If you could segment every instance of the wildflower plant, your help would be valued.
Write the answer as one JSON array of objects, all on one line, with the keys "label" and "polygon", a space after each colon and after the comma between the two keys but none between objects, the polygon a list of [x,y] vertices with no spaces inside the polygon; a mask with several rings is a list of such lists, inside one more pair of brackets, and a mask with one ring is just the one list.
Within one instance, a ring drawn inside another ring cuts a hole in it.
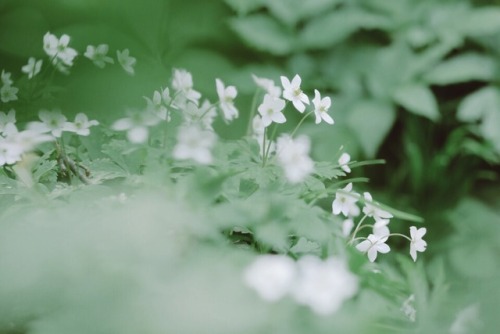
[{"label": "wildflower plant", "polygon": [[[192,74],[185,69],[173,69],[171,78],[146,97],[142,108],[130,109],[110,124],[104,124],[78,112],[71,122],[63,111],[53,108],[41,109],[38,113],[39,120],[30,120],[21,131],[16,123],[14,82],[9,71],[2,71],[2,85],[11,89],[1,101],[10,108],[0,112],[0,183],[8,190],[0,195],[11,205],[22,203],[35,207],[52,202],[54,212],[91,211],[90,218],[71,216],[77,232],[69,232],[75,240],[76,254],[86,254],[99,263],[103,245],[91,250],[83,241],[95,237],[77,222],[95,227],[97,221],[124,238],[125,242],[115,240],[118,251],[107,254],[113,263],[118,255],[117,269],[133,280],[152,279],[162,293],[175,294],[175,288],[209,273],[217,263],[209,254],[235,253],[235,257],[222,257],[230,266],[229,272],[221,270],[221,285],[233,275],[244,302],[280,304],[286,301],[294,311],[305,308],[313,315],[327,319],[347,308],[363,308],[355,296],[364,296],[363,287],[372,275],[374,262],[378,256],[398,249],[389,245],[396,236],[409,241],[411,259],[417,261],[417,252],[426,251],[425,228],[410,227],[410,236],[390,232],[388,225],[392,218],[420,222],[420,218],[393,209],[377,202],[366,192],[362,195],[354,190],[363,179],[348,176],[356,167],[380,161],[356,162],[341,147],[330,161],[317,162],[310,155],[314,142],[300,131],[301,125],[308,120],[334,126],[331,98],[315,89],[311,105],[307,93],[301,89],[301,76],[295,75],[291,81],[285,76],[281,76],[281,86],[271,79],[252,76],[256,86],[256,103],[249,108],[238,102],[238,88],[216,77],[213,88],[218,100],[211,102],[196,90]],[[116,63],[108,55],[109,45],[88,46],[85,52],[72,49],[69,35],[56,36],[47,32],[42,45],[50,60],[42,62],[31,57],[21,71],[30,80],[46,78],[46,66],[66,74],[80,59],[79,54],[101,69]],[[217,118],[229,125],[242,115],[248,115],[248,131],[241,139],[229,140],[219,135],[214,124]],[[117,52],[117,61],[127,73],[133,75],[137,60],[126,50]],[[151,292],[140,290],[124,293],[133,300],[133,308],[138,307]],[[146,279],[128,268],[129,263],[141,267],[142,257],[150,267]],[[299,113],[301,118],[289,133],[286,129],[294,113]],[[70,314],[76,310],[69,297],[61,297],[60,305],[68,305]],[[182,265],[183,259],[201,264],[191,271]],[[162,299],[158,305],[165,303],[175,314],[176,304]],[[11,233],[21,239],[23,231],[16,227]],[[102,267],[104,277],[112,273],[106,263]],[[411,291],[402,287],[397,296],[407,296]],[[31,219],[22,212],[15,212],[20,220]],[[84,206],[76,200],[79,196],[89,199]],[[0,273],[10,268],[0,260]],[[127,251],[127,239],[137,254]],[[36,308],[27,307],[28,313],[37,313]],[[153,244],[137,239],[140,234]],[[7,293],[0,286],[0,299]],[[15,245],[6,244],[6,250],[15,249]],[[120,226],[121,220],[127,222],[122,231]],[[121,251],[131,258],[121,259]],[[112,221],[99,218],[99,212]],[[96,282],[99,288],[109,283]],[[51,280],[43,272],[42,279]],[[414,320],[416,311],[408,315]],[[0,258],[9,252],[1,251]]]}]

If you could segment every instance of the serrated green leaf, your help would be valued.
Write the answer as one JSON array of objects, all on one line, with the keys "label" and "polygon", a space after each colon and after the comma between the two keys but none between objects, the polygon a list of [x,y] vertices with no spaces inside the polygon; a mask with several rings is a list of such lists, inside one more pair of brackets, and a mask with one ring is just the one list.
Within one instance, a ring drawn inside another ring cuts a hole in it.
[{"label": "serrated green leaf", "polygon": [[428,72],[424,77],[427,83],[438,85],[445,85],[473,81],[489,81],[493,79],[497,68],[494,60],[490,57],[475,53],[470,53],[457,56],[441,63]]},{"label": "serrated green leaf", "polygon": [[379,148],[395,122],[396,112],[394,108],[391,104],[380,101],[372,100],[367,100],[355,104],[349,112],[348,122],[353,132],[357,134],[358,139],[364,152],[369,159],[375,156]]},{"label": "serrated green leaf", "polygon": [[254,181],[256,180],[248,179],[241,179],[239,183],[239,191],[240,195],[244,198],[246,198],[253,194],[253,193],[259,189],[259,185]]},{"label": "serrated green leaf", "polygon": [[275,55],[285,55],[290,53],[294,48],[294,38],[292,32],[288,30],[271,17],[263,14],[254,15],[230,20],[230,24],[233,30],[249,45],[259,50],[268,52]]},{"label": "serrated green leaf", "polygon": [[382,16],[358,10],[346,9],[348,10],[335,10],[323,16],[310,21],[301,32],[299,38],[300,45],[307,49],[327,49],[340,42],[345,39],[353,33],[361,29],[369,29],[384,28],[388,26],[389,22]]},{"label": "serrated green leaf", "polygon": [[292,26],[296,24],[300,21],[306,18],[320,14],[332,7],[336,4],[342,2],[342,0],[309,0],[305,1],[301,0],[273,0],[267,2],[267,6],[272,14],[284,23]]},{"label": "serrated green leaf", "polygon": [[257,226],[255,230],[255,239],[261,242],[275,250],[284,250],[288,249],[288,231],[286,225],[282,225],[277,223],[271,223],[263,225]]},{"label": "serrated green leaf", "polygon": [[315,242],[310,241],[303,237],[300,237],[298,241],[298,242],[289,250],[295,254],[315,254],[319,256],[321,252],[321,248],[319,244]]},{"label": "serrated green leaf", "polygon": [[54,170],[55,166],[56,168],[57,162],[54,160],[44,160],[36,166],[34,167],[33,176],[33,181],[36,183],[40,182],[41,179],[47,174],[52,172],[56,174]]},{"label": "serrated green leaf", "polygon": [[490,112],[496,111],[500,112],[500,90],[490,86],[489,87],[485,87],[478,90],[464,98],[458,106],[457,117],[460,121],[467,122],[475,122],[481,119],[485,115]]},{"label": "serrated green leaf", "polygon": [[440,117],[436,100],[431,90],[427,86],[420,84],[407,84],[396,89],[393,96],[394,100],[410,112],[427,118],[433,121],[437,121]]}]

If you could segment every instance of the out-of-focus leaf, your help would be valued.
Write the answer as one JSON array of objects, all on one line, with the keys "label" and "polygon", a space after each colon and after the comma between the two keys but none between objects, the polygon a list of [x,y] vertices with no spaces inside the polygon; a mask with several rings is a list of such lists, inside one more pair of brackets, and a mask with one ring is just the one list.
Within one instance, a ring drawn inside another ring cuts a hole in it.
[{"label": "out-of-focus leaf", "polygon": [[476,80],[481,81],[488,81],[494,78],[497,67],[495,61],[490,57],[475,53],[467,53],[455,57],[445,61],[438,65],[427,73],[424,78],[429,84],[444,85],[466,82]]},{"label": "out-of-focus leaf", "polygon": [[392,104],[386,102],[373,100],[365,100],[353,106],[349,113],[348,123],[353,131],[356,133],[362,148],[365,154],[368,158],[374,157],[383,141],[392,127],[396,117],[396,112]]},{"label": "out-of-focus leaf", "polygon": [[319,14],[339,3],[344,2],[343,0],[306,0],[308,1],[300,0],[274,0],[268,1],[266,5],[272,14],[286,24],[291,25],[297,24],[300,20],[314,16]]},{"label": "out-of-focus leaf", "polygon": [[487,7],[483,7],[469,11],[466,17],[461,21],[459,29],[465,34],[471,36],[491,35],[500,33],[500,8],[497,6],[491,6]]},{"label": "out-of-focus leaf", "polygon": [[301,32],[299,38],[299,42],[301,46],[307,49],[327,49],[340,42],[358,30],[363,29],[387,28],[390,23],[385,17],[376,14],[365,12],[361,10],[355,10],[348,9],[344,10],[336,10],[316,19],[310,21]]},{"label": "out-of-focus leaf", "polygon": [[500,113],[500,92],[495,87],[487,87],[480,89],[464,98],[458,107],[457,117],[460,121],[467,122],[475,122],[481,119],[487,113],[496,111]]},{"label": "out-of-focus leaf", "polygon": [[288,30],[274,19],[267,15],[261,14],[254,15],[240,18],[235,18],[230,21],[230,25],[241,38],[249,45],[259,50],[269,52],[275,55],[285,55],[289,53],[295,48],[294,39],[292,32]]},{"label": "out-of-focus leaf", "polygon": [[275,223],[269,223],[271,224],[260,225],[256,227],[255,234],[255,238],[259,241],[269,246],[275,250],[284,250],[288,249],[288,233],[286,225]]},{"label": "out-of-focus leaf", "polygon": [[265,1],[261,0],[225,0],[225,3],[228,5],[235,11],[240,15],[245,15],[249,13],[254,10],[258,9],[264,5]]},{"label": "out-of-focus leaf", "polygon": [[440,117],[437,102],[431,90],[427,86],[420,84],[408,84],[398,88],[394,94],[394,100],[410,112],[427,118],[433,121],[437,121]]}]

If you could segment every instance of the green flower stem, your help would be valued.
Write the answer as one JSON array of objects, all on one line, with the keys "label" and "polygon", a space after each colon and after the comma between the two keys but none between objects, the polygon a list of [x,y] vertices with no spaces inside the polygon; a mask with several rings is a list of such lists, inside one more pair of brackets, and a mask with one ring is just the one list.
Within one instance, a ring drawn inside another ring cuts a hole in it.
[{"label": "green flower stem", "polygon": [[[277,127],[276,124],[273,128],[273,129],[272,133],[270,137],[268,137],[267,150],[264,142],[263,146],[264,152],[264,157],[263,162],[264,160],[263,166],[265,166],[269,158],[270,151],[270,147],[274,138],[276,134]],[[267,129],[269,128],[266,128],[266,136],[268,132]],[[265,138],[263,139],[265,140]]]},{"label": "green flower stem", "polygon": [[314,113],[314,109],[313,111],[311,111],[304,115],[295,128],[292,132],[290,136],[293,137],[298,129],[307,117],[313,113]]},{"label": "green flower stem", "polygon": [[247,126],[246,135],[248,136],[251,134],[252,130],[252,124],[255,113],[256,115],[257,107],[257,100],[260,94],[258,93],[260,92],[259,89],[257,89],[253,97],[250,111],[249,118]]},{"label": "green flower stem", "polygon": [[359,231],[361,226],[364,221],[368,216],[365,214],[359,222],[354,231],[352,234],[350,241],[349,240],[348,244],[352,244],[355,239],[356,235]]}]

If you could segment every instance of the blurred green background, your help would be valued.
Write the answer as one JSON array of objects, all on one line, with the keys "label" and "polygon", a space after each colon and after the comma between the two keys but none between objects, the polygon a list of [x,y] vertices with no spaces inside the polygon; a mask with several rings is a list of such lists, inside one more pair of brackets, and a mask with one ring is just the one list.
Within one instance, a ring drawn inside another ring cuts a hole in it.
[{"label": "blurred green background", "polygon": [[[40,108],[59,107],[68,116],[83,112],[107,125],[121,116],[127,108],[143,108],[145,96],[150,96],[154,90],[169,83],[172,68],[185,68],[193,73],[195,88],[215,102],[215,77],[238,87],[239,93],[236,103],[242,113],[240,119],[230,126],[220,123],[215,126],[222,137],[237,138],[243,134],[247,124],[251,100],[255,90],[250,74],[278,79],[280,74],[290,76],[299,73],[310,96],[314,88],[333,97],[332,115],[336,122],[334,127],[305,125],[302,131],[313,138],[313,154],[317,160],[332,160],[341,144],[357,159],[384,158],[388,164],[357,172],[371,176],[373,189],[380,201],[423,216],[429,231],[429,260],[444,260],[458,292],[480,285],[477,295],[493,308],[494,302],[487,292],[498,285],[491,280],[498,278],[498,257],[500,253],[500,56],[500,1],[462,0],[445,1],[379,0],[211,0],[147,0],[141,1],[99,0],[0,0],[0,68],[13,73],[14,82],[19,78],[20,70],[30,56],[43,58],[42,39],[47,30],[59,36],[64,33],[71,36],[71,45],[82,54],[88,44],[108,43],[112,54],[127,47],[137,60],[136,76],[130,77],[117,65],[101,70],[80,56],[69,76],[57,75],[54,82],[63,89],[52,98],[35,101],[20,101],[15,106],[20,121],[32,120]],[[3,112],[11,107],[0,105]]]}]

